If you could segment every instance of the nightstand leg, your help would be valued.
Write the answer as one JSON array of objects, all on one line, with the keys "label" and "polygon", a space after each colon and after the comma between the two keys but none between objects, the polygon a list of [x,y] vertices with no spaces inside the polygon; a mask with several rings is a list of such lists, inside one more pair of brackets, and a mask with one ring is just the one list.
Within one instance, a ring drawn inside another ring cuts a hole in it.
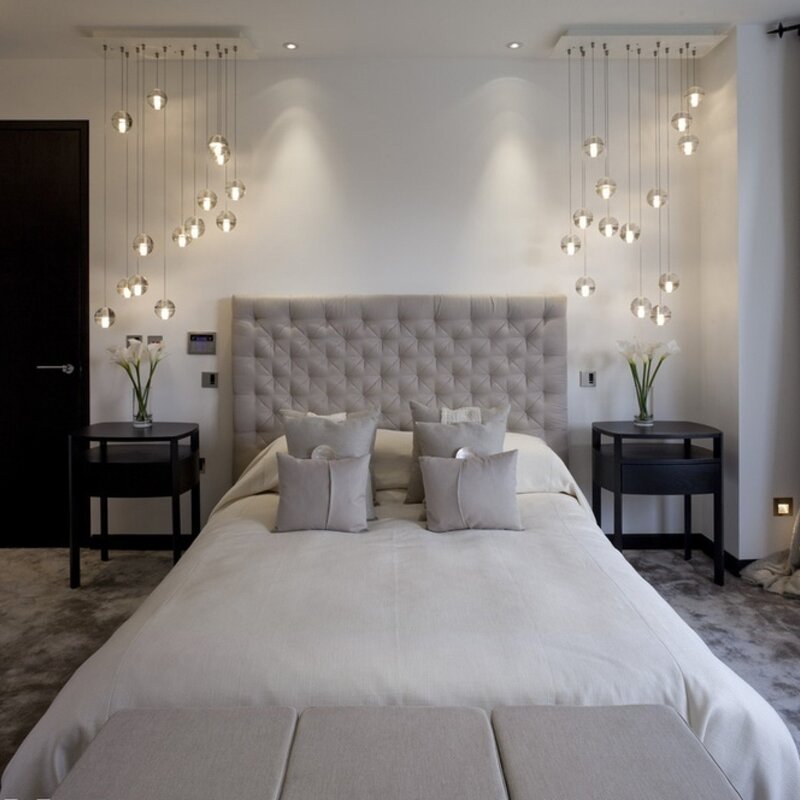
[{"label": "nightstand leg", "polygon": [[200,533],[200,489],[199,484],[191,488],[191,514],[192,536],[195,537]]},{"label": "nightstand leg", "polygon": [[100,498],[100,511],[101,561],[109,561],[108,536],[108,498],[104,496]]},{"label": "nightstand leg", "polygon": [[69,502],[69,551],[70,573],[70,588],[80,588],[80,534],[78,520],[78,503],[76,502],[77,482],[75,463],[74,443],[71,435],[68,439],[68,480]]},{"label": "nightstand leg", "polygon": [[172,517],[173,539],[173,563],[177,563],[181,555],[180,540],[181,529],[180,508],[179,480],[178,473],[178,444],[176,439],[170,443],[171,455],[172,483]]},{"label": "nightstand leg", "polygon": [[714,552],[714,581],[717,585],[724,586],[724,548],[723,525],[723,516],[722,493],[721,488],[720,491],[714,493],[714,540],[713,544]]},{"label": "nightstand leg", "polygon": [[622,492],[615,490],[614,495],[614,545],[618,550],[623,551],[622,512]]},{"label": "nightstand leg", "polygon": [[601,527],[602,515],[602,502],[601,487],[598,483],[593,483],[592,488],[592,508],[597,525]]},{"label": "nightstand leg", "polygon": [[684,495],[684,559],[688,561],[692,558],[692,495]]}]

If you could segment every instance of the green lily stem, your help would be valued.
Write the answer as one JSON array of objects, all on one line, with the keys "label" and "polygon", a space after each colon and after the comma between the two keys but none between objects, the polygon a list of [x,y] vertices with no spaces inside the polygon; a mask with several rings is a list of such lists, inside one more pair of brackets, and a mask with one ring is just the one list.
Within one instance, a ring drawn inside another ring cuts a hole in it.
[{"label": "green lily stem", "polygon": [[136,399],[136,407],[135,418],[138,420],[144,420],[149,416],[148,409],[149,398],[153,376],[160,360],[149,363],[149,370],[147,380],[143,389],[142,385],[141,362],[134,362],[133,365],[122,361],[120,365],[125,371],[131,381]]}]

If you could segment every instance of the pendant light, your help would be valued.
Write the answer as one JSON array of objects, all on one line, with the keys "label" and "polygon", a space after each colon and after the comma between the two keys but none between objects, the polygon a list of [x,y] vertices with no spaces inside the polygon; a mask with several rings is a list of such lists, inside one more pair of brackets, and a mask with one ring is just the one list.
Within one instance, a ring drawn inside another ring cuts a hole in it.
[{"label": "pendant light", "polygon": [[[585,190],[586,176],[586,168],[585,161],[581,159],[581,207],[573,213],[572,217],[574,225],[580,229],[585,230],[589,228],[593,221],[593,215],[586,205],[586,194]],[[580,47],[581,59],[580,100],[581,118],[580,124],[581,130],[581,139],[586,141],[585,104],[585,59],[586,55],[585,48]]]},{"label": "pendant light", "polygon": [[139,232],[134,239],[132,245],[134,252],[139,258],[146,257],[153,252],[153,240],[147,233],[143,232],[145,225],[145,196],[146,192],[145,177],[145,118],[143,106],[143,101],[140,96],[140,88],[144,86],[144,80],[140,80],[139,72],[143,70],[143,57],[144,45],[136,48],[137,60],[137,70],[136,95],[141,107],[139,116],[140,124],[137,130],[137,155],[136,159],[137,167],[137,228]]},{"label": "pendant light", "polygon": [[[686,91],[686,97],[691,108],[696,108],[700,106],[705,96],[705,92],[703,88],[697,84],[696,71],[696,48],[693,48],[692,55],[692,85]],[[687,43],[687,57],[689,44]]]},{"label": "pendant light", "polygon": [[[197,47],[195,43],[193,46],[193,59],[192,63],[193,75],[193,137],[192,158],[193,180],[193,196],[197,197],[197,88],[196,53]],[[203,219],[195,214],[186,218],[183,226],[193,240],[199,239],[205,233],[205,224]]]},{"label": "pendant light", "polygon": [[[228,194],[226,193],[224,210],[216,217],[216,223],[219,229],[224,233],[228,233],[234,230],[238,220],[233,212],[228,210]],[[226,47],[225,51],[224,74],[225,83],[224,94],[224,104],[223,108],[224,114],[224,129],[227,133],[228,93],[227,56],[228,51]],[[226,158],[223,165],[225,169],[225,179],[227,180],[227,160]],[[229,149],[227,154],[230,155]]]},{"label": "pendant light", "polygon": [[630,69],[630,44],[626,44],[626,86],[627,108],[627,168],[628,178],[627,182],[628,190],[628,222],[621,225],[619,232],[622,241],[627,244],[633,244],[640,238],[640,226],[632,221],[632,205],[633,189],[631,164],[632,160],[631,137],[631,93],[630,82],[631,78]]},{"label": "pendant light", "polygon": [[[129,299],[134,296],[130,285],[130,252],[128,245],[130,238],[130,226],[129,201],[130,183],[129,179],[130,167],[130,145],[131,137],[125,137],[125,178],[123,187],[125,195],[125,213],[123,229],[123,251],[125,255],[125,274],[116,285],[116,292],[124,299]],[[123,85],[122,94],[125,95],[128,78],[129,50],[124,52],[124,64],[121,62],[121,78]]]},{"label": "pendant light", "polygon": [[[115,313],[108,303],[108,284],[107,209],[108,177],[107,135],[104,123],[103,128],[103,176],[104,180],[103,189],[104,198],[103,209],[103,229],[104,233],[103,248],[103,305],[94,312],[93,319],[98,326],[104,329],[109,328],[115,322]],[[103,44],[103,119],[107,119],[107,97],[108,93],[107,84],[107,45]]]},{"label": "pendant light", "polygon": [[238,179],[238,137],[237,133],[238,125],[237,103],[238,89],[238,46],[233,45],[234,61],[233,115],[233,169],[234,177],[232,181],[226,183],[226,194],[231,201],[237,202],[244,197],[246,190],[246,186],[242,181]]},{"label": "pendant light", "polygon": [[[638,134],[637,138],[638,150],[638,212],[639,224],[637,228],[641,229],[642,209],[642,126],[641,89],[641,48],[637,48],[637,104]],[[642,244],[637,237],[638,245],[638,295],[631,301],[630,310],[637,319],[648,319],[651,309],[651,301],[645,296],[643,288],[644,281],[643,252]]]},{"label": "pendant light", "polygon": [[[572,221],[573,194],[572,143],[572,67],[571,60],[572,48],[567,48],[567,116],[568,126],[566,146],[568,161],[569,200],[568,211],[568,228],[571,227]],[[563,253],[570,256],[577,254],[581,247],[581,237],[570,232],[561,239],[560,246]]]},{"label": "pendant light", "polygon": [[[659,277],[659,286],[660,292],[671,294],[678,289],[680,282],[678,275],[672,272],[671,267],[671,204],[669,204],[666,211],[667,217],[667,232],[666,236],[667,256],[667,260],[666,271],[661,273]],[[670,149],[667,145],[666,152],[666,181],[667,191],[670,192],[671,188],[671,170]],[[669,61],[668,57],[669,51],[667,47],[666,74],[666,102],[667,116],[669,116],[670,89],[669,78]]]},{"label": "pendant light", "polygon": [[[163,137],[162,146],[162,238],[166,243],[167,225],[167,184],[168,180],[167,169],[167,112],[166,107],[163,111],[162,128]],[[158,300],[154,307],[154,313],[160,320],[167,321],[175,314],[175,305],[167,296],[167,267],[168,249],[165,245],[162,249],[163,291],[162,298]],[[164,85],[167,86],[167,66],[165,57],[164,70]]]},{"label": "pendant light", "polygon": [[595,120],[595,42],[590,42],[591,54],[592,90],[592,135],[584,138],[583,151],[586,156],[592,159],[599,157],[604,151],[605,144],[602,138],[596,135]]},{"label": "pendant light", "polygon": [[[179,150],[180,154],[179,187],[179,218],[184,219],[184,129],[185,105],[186,101],[184,89],[184,59],[185,51],[181,49],[180,54],[180,145]],[[183,223],[172,230],[172,240],[179,248],[184,249],[191,244],[192,238]]]},{"label": "pendant light", "polygon": [[[671,310],[663,303],[662,290],[659,286],[659,293],[658,302],[651,310],[650,318],[653,323],[661,328],[671,320]],[[656,90],[655,99],[657,110],[657,124],[660,123],[661,93],[661,81],[659,55],[657,50],[655,63],[656,75]],[[659,211],[658,218],[658,257],[659,277],[663,274],[662,266],[663,244],[662,232],[663,216]],[[660,161],[661,157],[660,146],[660,130],[657,139],[659,148],[657,152],[658,169],[659,173],[658,181],[660,184]],[[669,207],[667,207],[667,215],[669,215]],[[667,182],[670,176],[667,172]]]},{"label": "pendant light", "polygon": [[[166,92],[159,87],[159,54],[157,50],[155,53],[156,65],[156,87],[150,90],[147,96],[147,101],[150,107],[156,111],[160,111],[164,109],[168,100]],[[166,45],[163,48],[166,59]]]},{"label": "pendant light", "polygon": [[594,294],[596,290],[596,285],[594,280],[588,275],[587,268],[587,260],[588,242],[585,231],[583,237],[583,275],[578,278],[575,285],[576,292],[583,298],[587,298]]},{"label": "pendant light", "polygon": [[655,111],[654,118],[655,162],[655,187],[648,192],[647,201],[650,206],[657,210],[665,206],[668,201],[667,192],[661,188],[661,137],[660,114],[660,41],[654,53],[654,107]]},{"label": "pendant light", "polygon": [[679,50],[680,80],[679,85],[680,109],[675,113],[671,119],[672,127],[681,134],[687,133],[693,122],[693,117],[684,106],[685,95],[684,90],[685,83],[684,80],[684,49],[682,46]]},{"label": "pendant light", "polygon": [[230,158],[230,147],[227,139],[222,131],[222,115],[221,111],[222,93],[221,86],[222,78],[221,76],[222,72],[221,67],[223,54],[219,45],[217,45],[217,130],[220,131],[208,139],[208,147],[213,162],[218,166],[224,166]]},{"label": "pendant light", "polygon": [[[200,191],[196,196],[197,205],[204,211],[210,211],[217,205],[217,196],[215,192],[209,188],[209,179],[208,162],[206,159],[205,166],[205,188]],[[209,101],[210,90],[209,75],[209,51],[205,51],[205,115],[204,119],[205,131],[205,140],[208,141],[209,119],[210,110]]]},{"label": "pendant light", "polygon": [[606,201],[606,213],[599,223],[600,234],[609,239],[614,237],[619,229],[619,222],[610,212],[610,199],[616,191],[617,184],[610,176],[609,154],[610,148],[610,107],[609,96],[610,92],[609,85],[609,51],[607,46],[604,42],[603,46],[604,56],[604,110],[605,132],[605,175],[596,183],[596,190],[600,197]]},{"label": "pendant light", "polygon": [[126,111],[125,94],[125,87],[123,78],[124,72],[125,49],[121,45],[120,50],[121,88],[120,104],[121,108],[112,115],[111,120],[112,126],[115,131],[121,134],[129,132],[133,124],[132,116]]}]

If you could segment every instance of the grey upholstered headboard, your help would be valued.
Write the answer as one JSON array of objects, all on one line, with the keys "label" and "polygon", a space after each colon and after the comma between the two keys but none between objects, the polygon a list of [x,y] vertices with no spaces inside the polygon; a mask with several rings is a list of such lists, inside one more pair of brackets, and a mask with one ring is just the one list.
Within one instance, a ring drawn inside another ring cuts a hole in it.
[{"label": "grey upholstered headboard", "polygon": [[562,296],[384,296],[299,297],[233,297],[234,469],[236,476],[266,444],[283,434],[277,411],[288,406],[321,414],[379,407],[382,428],[411,429],[408,400],[451,406],[511,404],[509,430],[542,436],[563,458],[567,453],[566,353],[566,298]]}]

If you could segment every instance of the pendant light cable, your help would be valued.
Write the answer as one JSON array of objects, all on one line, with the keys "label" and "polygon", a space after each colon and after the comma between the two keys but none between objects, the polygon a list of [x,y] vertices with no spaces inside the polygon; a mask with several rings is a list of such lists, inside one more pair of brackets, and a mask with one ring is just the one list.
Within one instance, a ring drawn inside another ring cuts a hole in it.
[{"label": "pendant light cable", "polygon": [[[208,125],[210,109],[209,102],[210,91],[209,76],[209,51],[205,50],[205,116],[204,120],[205,130],[204,140],[208,143],[209,135],[209,125]],[[209,185],[208,176],[208,158],[205,161],[205,187],[207,190]]]},{"label": "pendant light cable", "polygon": [[[655,102],[656,114],[655,118],[656,128],[656,138],[657,180],[657,189],[661,192],[661,152],[660,141],[661,137],[660,124],[661,90],[660,59],[659,61],[660,48],[655,51]],[[658,273],[662,275],[662,220],[661,205],[658,209]],[[659,286],[659,306],[662,302],[662,294]]]},{"label": "pendant light cable", "polygon": [[[643,164],[642,147],[642,114],[641,99],[642,95],[641,86],[641,48],[637,48],[637,105],[638,127],[638,212],[640,231],[642,223],[642,197],[643,193],[642,184],[642,168]],[[643,296],[643,251],[641,239],[639,245],[639,297]]]},{"label": "pendant light cable", "polygon": [[[167,107],[163,107],[163,116],[162,165],[162,234],[163,240],[166,244],[167,239]],[[163,274],[163,300],[168,299],[167,288],[167,249],[166,245],[163,248],[162,270]],[[167,64],[165,57],[164,74],[164,90],[167,91]]]},{"label": "pendant light cable", "polygon": [[107,283],[108,263],[107,259],[108,253],[107,241],[108,237],[107,219],[108,183],[107,131],[106,126],[108,102],[107,103],[108,91],[107,68],[108,58],[107,54],[108,46],[103,44],[103,123],[102,127],[103,137],[103,192],[104,196],[103,211],[103,259],[104,267],[103,286],[104,306],[108,307],[108,288]]},{"label": "pendant light cable", "polygon": [[[609,51],[606,43],[603,44],[604,56],[604,104],[605,126],[605,176],[610,177],[609,140],[610,124],[609,119],[610,103],[609,96],[610,92],[609,85]],[[610,195],[606,200],[606,215],[610,216]]]},{"label": "pendant light cable", "polygon": [[628,182],[628,221],[632,221],[632,198],[633,194],[632,187],[632,173],[631,164],[632,160],[631,147],[631,99],[630,80],[631,76],[630,71],[630,44],[626,44],[626,82],[627,104],[627,160]]},{"label": "pendant light cable", "polygon": [[193,197],[197,197],[197,103],[197,74],[196,57],[197,45],[193,43],[193,61],[192,65],[193,69]]},{"label": "pendant light cable", "polygon": [[181,58],[180,63],[180,83],[181,105],[180,132],[180,168],[179,203],[180,227],[183,228],[184,210],[184,113],[185,105],[184,82],[184,57],[185,51],[181,49],[180,54]]},{"label": "pendant light cable", "polygon": [[[586,135],[585,106],[585,49],[581,46],[581,71],[580,80],[581,102],[580,112],[581,118],[581,135],[582,141],[585,141]],[[581,208],[585,210],[586,206],[585,192],[586,174],[585,160],[581,158]]]},{"label": "pendant light cable", "polygon": [[591,103],[592,127],[592,136],[596,135],[595,104],[596,89],[595,88],[595,43],[593,40],[590,44],[591,50],[591,90],[592,94]]},{"label": "pendant light cable", "polygon": [[[124,249],[126,256],[126,278],[130,278],[130,249],[129,245],[131,240],[129,235],[130,217],[130,136],[126,136],[125,143],[125,243]],[[127,84],[129,64],[129,51],[125,51],[124,56],[124,65],[121,63],[121,70],[124,76],[123,84]],[[123,109],[127,109],[126,97],[124,97]],[[123,96],[126,96],[126,89],[123,87]],[[122,53],[123,48],[120,48]]]},{"label": "pendant light cable", "polygon": [[[224,78],[223,133],[227,141],[228,133],[228,47],[224,48],[223,70]],[[227,189],[228,183],[228,161],[226,160],[223,165],[223,183],[225,200],[224,203],[225,212],[228,212],[228,193]]]},{"label": "pendant light cable", "polygon": [[571,59],[572,49],[568,48],[567,53],[568,79],[567,83],[568,93],[567,97],[568,123],[567,151],[568,161],[569,191],[568,224],[568,230],[572,227],[573,201],[573,185],[572,130],[572,67]]},{"label": "pendant light cable", "polygon": [[142,233],[146,227],[146,213],[145,209],[146,187],[146,133],[145,122],[146,118],[145,109],[146,63],[145,58],[145,45],[143,42],[141,46],[142,62],[142,90],[140,98],[141,107],[142,149],[142,189],[141,194],[142,216]]},{"label": "pendant light cable", "polygon": [[[140,188],[140,135],[139,131],[141,126],[137,124],[136,129],[136,161],[135,165],[136,175],[136,228],[137,236],[141,232],[140,217],[140,201],[141,197]],[[140,87],[139,82],[139,48],[137,45],[135,49],[136,58],[135,71],[136,69],[135,92],[135,99],[138,104],[138,100]],[[138,248],[137,250],[137,260],[138,258]]]},{"label": "pendant light cable", "polygon": [[235,179],[238,178],[238,111],[237,106],[238,84],[238,46],[234,45],[233,49],[234,57],[234,69],[233,110],[233,157],[234,161],[233,170]]},{"label": "pendant light cable", "polygon": [[[667,135],[666,158],[666,190],[669,201],[667,204],[667,234],[666,238],[667,258],[667,273],[671,273],[671,207],[672,203],[671,192],[671,178],[669,138]],[[669,48],[666,48],[666,64],[665,68],[666,76],[666,83],[665,87],[666,97],[666,124],[669,124],[670,112]]]}]

